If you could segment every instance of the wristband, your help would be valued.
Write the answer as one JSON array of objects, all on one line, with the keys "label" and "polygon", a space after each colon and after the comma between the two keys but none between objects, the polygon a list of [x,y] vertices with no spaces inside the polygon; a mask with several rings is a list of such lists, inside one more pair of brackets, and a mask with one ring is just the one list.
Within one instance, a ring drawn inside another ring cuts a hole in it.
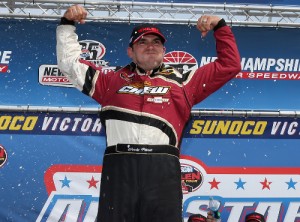
[{"label": "wristband", "polygon": [[218,23],[214,28],[213,30],[216,31],[218,29],[227,25],[224,19],[221,19]]},{"label": "wristband", "polygon": [[75,26],[75,22],[67,19],[68,18],[62,17],[60,23],[60,25],[71,25]]}]

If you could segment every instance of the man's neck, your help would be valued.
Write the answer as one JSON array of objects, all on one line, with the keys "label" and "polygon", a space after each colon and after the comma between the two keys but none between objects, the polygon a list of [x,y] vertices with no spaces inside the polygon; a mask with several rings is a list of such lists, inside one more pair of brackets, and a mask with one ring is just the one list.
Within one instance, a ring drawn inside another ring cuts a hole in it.
[{"label": "man's neck", "polygon": [[132,67],[132,71],[133,70],[137,69],[136,70],[139,75],[151,75],[151,74],[156,72],[163,67],[163,63],[157,67],[151,70],[146,70],[137,65],[137,64],[133,62],[129,65]]}]

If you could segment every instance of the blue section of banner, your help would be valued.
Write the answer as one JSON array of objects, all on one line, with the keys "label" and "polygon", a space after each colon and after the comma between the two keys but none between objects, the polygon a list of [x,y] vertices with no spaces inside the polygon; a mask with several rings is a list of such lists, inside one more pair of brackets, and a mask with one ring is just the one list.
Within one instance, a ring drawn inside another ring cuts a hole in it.
[{"label": "blue section of banner", "polygon": [[25,221],[35,221],[40,213],[48,197],[45,181],[45,173],[50,166],[60,164],[95,165],[101,165],[105,146],[105,138],[100,136],[96,137],[91,135],[87,137],[62,135],[58,136],[46,135],[34,135],[0,134],[0,143],[5,149],[7,153],[7,161],[0,169],[0,178],[2,178],[0,185],[0,206],[0,221],[14,221],[18,222]]},{"label": "blue section of banner", "polygon": [[284,139],[279,141],[278,139],[272,140],[250,139],[244,139],[208,138],[188,139],[184,137],[182,144],[181,153],[187,155],[195,157],[201,160],[210,166],[228,166],[226,167],[235,166],[257,167],[256,166],[264,167],[268,166],[273,167],[292,167],[299,166],[298,150],[299,144],[299,140],[292,140]]},{"label": "blue section of banner", "polygon": [[231,117],[201,117],[193,116],[186,128],[182,144],[181,153],[184,154],[194,156],[210,165],[217,166],[277,166],[288,167],[299,166],[298,155],[289,155],[289,158],[283,158],[288,154],[298,153],[299,136],[300,128],[299,120],[294,118],[285,118],[281,117],[271,118]]}]

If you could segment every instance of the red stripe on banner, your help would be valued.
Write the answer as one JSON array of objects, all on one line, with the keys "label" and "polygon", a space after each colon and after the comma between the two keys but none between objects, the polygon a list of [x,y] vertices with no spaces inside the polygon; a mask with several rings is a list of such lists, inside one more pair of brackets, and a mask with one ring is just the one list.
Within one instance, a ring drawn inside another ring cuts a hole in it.
[{"label": "red stripe on banner", "polygon": [[191,156],[181,155],[180,158],[183,159],[192,160],[192,161],[197,163],[202,166],[205,170],[207,174],[257,174],[276,174],[274,175],[283,174],[299,174],[300,170],[300,168],[292,167],[241,167],[223,167],[225,166],[217,167],[212,167],[208,166],[198,159]]},{"label": "red stripe on banner", "polygon": [[235,76],[237,77],[235,78],[248,79],[254,79],[271,80],[300,80],[300,73],[294,73],[286,72],[288,73],[278,72],[241,72]]}]

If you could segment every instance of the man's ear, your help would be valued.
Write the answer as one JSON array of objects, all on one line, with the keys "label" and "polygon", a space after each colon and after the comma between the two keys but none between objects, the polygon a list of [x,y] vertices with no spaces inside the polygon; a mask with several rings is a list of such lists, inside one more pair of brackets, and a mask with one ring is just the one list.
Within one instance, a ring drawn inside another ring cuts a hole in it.
[{"label": "man's ear", "polygon": [[129,58],[132,58],[133,51],[132,47],[128,47],[127,50],[127,54]]},{"label": "man's ear", "polygon": [[163,47],[164,53],[165,55],[166,51],[166,47]]}]

